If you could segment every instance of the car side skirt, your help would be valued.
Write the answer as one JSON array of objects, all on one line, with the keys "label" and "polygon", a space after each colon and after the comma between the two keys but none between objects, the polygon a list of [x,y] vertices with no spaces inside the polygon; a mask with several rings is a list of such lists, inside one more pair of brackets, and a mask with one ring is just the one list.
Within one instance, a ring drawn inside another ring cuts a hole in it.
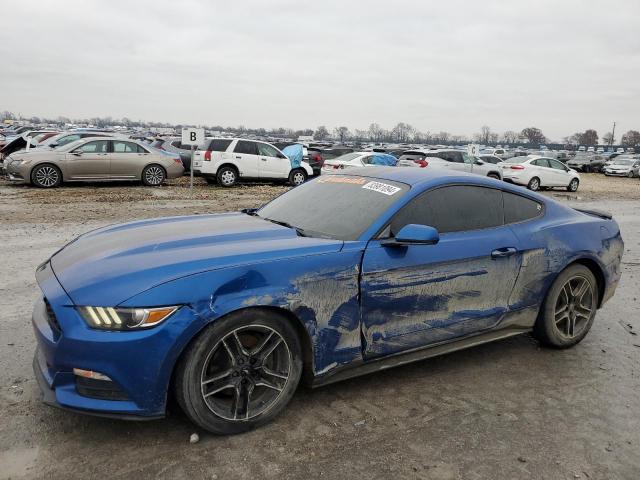
[{"label": "car side skirt", "polygon": [[313,389],[351,378],[376,372],[461,350],[491,342],[530,332],[531,328],[518,327],[514,327],[491,331],[439,344],[424,347],[404,352],[391,356],[378,358],[367,361],[358,361],[333,370],[329,373],[313,378],[309,384]]}]

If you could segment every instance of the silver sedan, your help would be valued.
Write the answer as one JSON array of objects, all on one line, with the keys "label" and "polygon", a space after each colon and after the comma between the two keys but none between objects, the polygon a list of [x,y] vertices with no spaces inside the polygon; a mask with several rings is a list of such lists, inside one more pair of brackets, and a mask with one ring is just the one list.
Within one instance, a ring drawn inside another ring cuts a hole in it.
[{"label": "silver sedan", "polygon": [[5,159],[6,172],[10,181],[30,184],[44,188],[56,187],[67,181],[120,181],[124,180],[141,181],[146,185],[155,186],[162,184],[166,178],[179,178],[183,173],[184,169],[179,156],[154,149],[137,141],[126,139],[115,139],[111,137],[93,137],[76,141],[53,150],[36,149],[17,152]]}]

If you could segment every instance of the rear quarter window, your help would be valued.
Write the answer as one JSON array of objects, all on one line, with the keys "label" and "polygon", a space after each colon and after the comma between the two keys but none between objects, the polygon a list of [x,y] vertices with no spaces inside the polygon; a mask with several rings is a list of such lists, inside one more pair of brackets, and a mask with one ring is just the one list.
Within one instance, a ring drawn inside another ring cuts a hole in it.
[{"label": "rear quarter window", "polygon": [[533,219],[539,217],[543,214],[543,205],[540,203],[528,198],[519,195],[506,192],[503,192],[504,210],[504,218],[505,224],[517,223]]}]

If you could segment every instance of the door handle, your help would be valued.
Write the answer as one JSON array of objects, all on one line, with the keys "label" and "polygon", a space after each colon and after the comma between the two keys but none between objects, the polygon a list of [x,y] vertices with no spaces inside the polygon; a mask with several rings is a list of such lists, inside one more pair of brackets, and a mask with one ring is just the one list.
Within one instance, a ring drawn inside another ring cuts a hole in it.
[{"label": "door handle", "polygon": [[266,162],[267,160],[267,158],[261,158],[261,160]]},{"label": "door handle", "polygon": [[491,252],[491,257],[495,259],[496,258],[502,258],[509,257],[513,255],[518,251],[515,247],[501,247],[503,248],[496,249]]},{"label": "door handle", "polygon": [[243,157],[239,156],[234,157],[237,159],[241,159]]}]

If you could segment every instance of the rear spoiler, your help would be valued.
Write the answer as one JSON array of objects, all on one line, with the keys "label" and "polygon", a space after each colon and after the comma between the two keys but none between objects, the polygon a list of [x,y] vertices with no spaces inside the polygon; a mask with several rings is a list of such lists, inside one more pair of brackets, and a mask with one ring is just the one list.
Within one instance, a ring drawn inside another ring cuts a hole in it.
[{"label": "rear spoiler", "polygon": [[573,209],[582,213],[610,220],[612,219],[612,214],[605,212],[597,210],[575,208]]}]

